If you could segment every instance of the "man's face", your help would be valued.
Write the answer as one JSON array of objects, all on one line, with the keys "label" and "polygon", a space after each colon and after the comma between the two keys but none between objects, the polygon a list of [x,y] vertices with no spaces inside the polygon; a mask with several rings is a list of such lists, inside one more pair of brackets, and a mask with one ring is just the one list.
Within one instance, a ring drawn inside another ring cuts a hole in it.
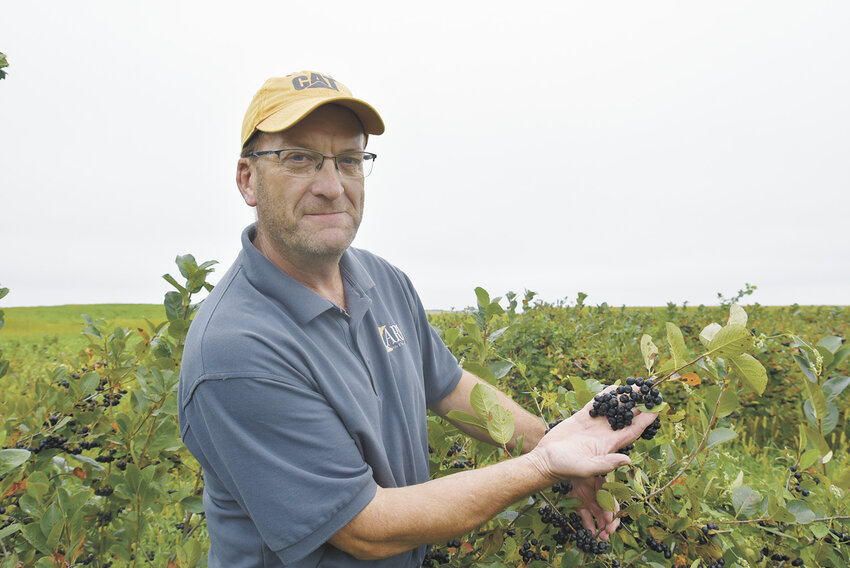
[{"label": "man's face", "polygon": [[[362,218],[364,199],[364,180],[341,177],[332,160],[326,159],[321,169],[311,178],[292,177],[282,172],[275,155],[247,159],[243,167],[249,168],[251,173],[248,189],[242,189],[243,196],[249,205],[256,205],[260,235],[281,255],[291,260],[310,258],[339,258],[353,240]],[[360,123],[351,111],[339,106],[327,105],[316,110],[294,126],[282,132],[262,134],[256,151],[301,148],[314,150],[328,156],[347,151],[364,149],[365,137]]]}]

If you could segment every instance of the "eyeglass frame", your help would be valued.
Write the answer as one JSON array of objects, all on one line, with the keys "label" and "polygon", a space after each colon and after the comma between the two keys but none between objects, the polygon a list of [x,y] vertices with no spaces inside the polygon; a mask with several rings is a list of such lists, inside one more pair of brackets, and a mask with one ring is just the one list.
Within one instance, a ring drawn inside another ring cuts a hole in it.
[{"label": "eyeglass frame", "polygon": [[[341,152],[335,155],[325,155],[318,151],[307,148],[282,148],[284,149],[273,150],[253,151],[246,154],[245,157],[259,157],[273,154],[277,155],[279,162],[281,152],[288,151],[306,151],[321,156],[321,160],[317,165],[313,175],[320,171],[326,159],[332,159],[334,163],[335,168],[340,175],[344,175],[340,169],[337,160],[338,157],[348,154],[358,154],[368,156],[370,160],[374,162],[378,158],[376,154],[370,152],[355,150]],[[368,174],[351,179],[364,179],[371,174],[371,168]]]}]

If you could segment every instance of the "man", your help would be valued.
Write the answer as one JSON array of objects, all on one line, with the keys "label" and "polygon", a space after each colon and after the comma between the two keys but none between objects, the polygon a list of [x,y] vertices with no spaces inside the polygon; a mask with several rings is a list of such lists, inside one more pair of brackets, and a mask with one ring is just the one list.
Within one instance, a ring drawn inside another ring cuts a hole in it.
[{"label": "man", "polygon": [[524,456],[429,481],[426,408],[444,417],[452,408],[470,412],[469,395],[479,380],[461,368],[430,326],[414,288],[402,272],[368,252],[350,247],[362,218],[365,180],[376,157],[365,150],[368,135],[380,135],[385,129],[379,114],[335,79],[317,72],[304,72],[267,80],[248,108],[242,130],[243,151],[237,166],[237,184],[246,203],[257,209],[257,223],[243,231],[241,254],[198,311],[186,342],[179,392],[181,435],[205,471],[204,503],[211,540],[209,566],[328,566],[420,566],[426,543],[442,542],[478,527],[518,499],[565,479],[573,479],[586,527],[598,526],[604,539],[617,527],[610,514],[595,505],[598,476],[630,461],[615,451],[633,441],[654,418],[654,414],[638,415],[632,427],[613,433],[605,421],[591,419],[586,408],[545,434],[545,425],[502,394],[502,404],[514,414],[518,435],[525,434]]}]

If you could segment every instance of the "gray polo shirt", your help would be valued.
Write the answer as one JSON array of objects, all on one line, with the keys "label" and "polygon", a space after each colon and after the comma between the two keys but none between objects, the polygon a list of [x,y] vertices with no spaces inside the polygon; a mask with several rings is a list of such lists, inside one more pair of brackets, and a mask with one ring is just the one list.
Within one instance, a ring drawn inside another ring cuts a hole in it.
[{"label": "gray polo shirt", "polygon": [[282,272],[253,246],[254,225],[242,232],[242,253],[202,305],[191,326],[185,346],[179,388],[179,419],[183,441],[205,469],[204,505],[211,542],[209,561],[212,567],[284,566],[291,567],[419,566],[425,553],[423,547],[382,561],[361,562],[325,542],[371,502],[377,487],[398,487],[427,482],[429,475],[426,409],[446,396],[457,385],[462,369],[429,324],[415,290],[404,273],[367,251],[351,248],[341,258],[348,314]]}]

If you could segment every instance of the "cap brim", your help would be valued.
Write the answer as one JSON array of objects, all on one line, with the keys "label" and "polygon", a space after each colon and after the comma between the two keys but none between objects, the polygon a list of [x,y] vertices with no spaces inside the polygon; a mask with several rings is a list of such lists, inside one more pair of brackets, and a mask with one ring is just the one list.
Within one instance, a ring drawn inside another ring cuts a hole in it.
[{"label": "cap brim", "polygon": [[351,110],[357,116],[364,128],[365,134],[381,135],[385,129],[383,121],[375,109],[360,99],[348,97],[340,97],[338,98],[329,98],[318,101],[312,100],[299,104],[295,103],[275,113],[258,123],[255,129],[264,132],[278,132],[290,128],[316,109],[327,104],[337,104]]}]

